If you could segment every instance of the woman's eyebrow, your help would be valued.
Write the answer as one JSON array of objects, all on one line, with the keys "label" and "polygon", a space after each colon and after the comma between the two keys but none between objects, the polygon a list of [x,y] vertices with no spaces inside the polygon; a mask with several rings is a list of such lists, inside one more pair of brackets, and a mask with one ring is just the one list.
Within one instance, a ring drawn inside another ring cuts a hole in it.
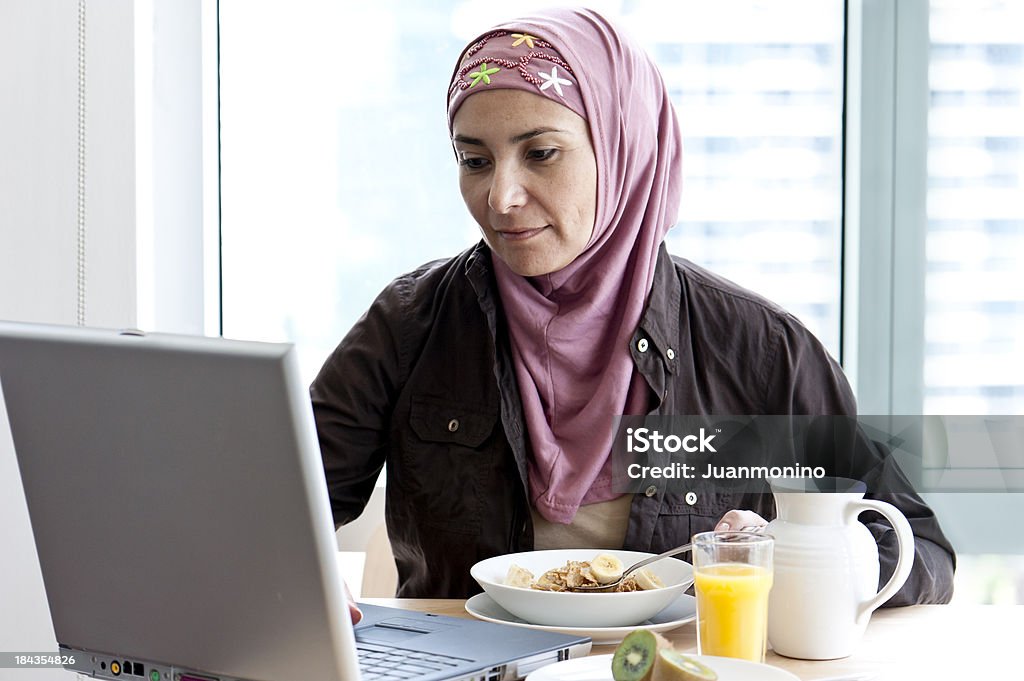
[{"label": "woman's eyebrow", "polygon": [[515,136],[509,139],[511,144],[517,144],[542,134],[553,132],[560,133],[568,132],[563,130],[553,128],[541,127]]},{"label": "woman's eyebrow", "polygon": [[[509,139],[510,144],[517,144],[545,133],[566,133],[567,131],[559,129],[543,127],[531,130],[514,136]],[[455,134],[452,138],[454,142],[474,146],[486,146],[481,139],[459,134]]]},{"label": "woman's eyebrow", "polygon": [[485,146],[481,140],[477,138],[470,137],[463,135],[457,134],[452,137],[454,142],[456,142],[468,145],[479,146]]}]

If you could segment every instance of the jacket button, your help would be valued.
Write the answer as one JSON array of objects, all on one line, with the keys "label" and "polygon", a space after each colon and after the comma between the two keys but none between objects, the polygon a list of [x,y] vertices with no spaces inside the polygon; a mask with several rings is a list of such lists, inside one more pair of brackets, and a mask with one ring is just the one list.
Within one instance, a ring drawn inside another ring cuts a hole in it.
[{"label": "jacket button", "polygon": [[673,349],[669,348],[666,353],[666,355],[669,360],[673,360],[675,357],[675,353]]},{"label": "jacket button", "polygon": [[641,338],[637,344],[637,348],[639,352],[643,353],[647,351],[649,346],[649,341],[645,338]]},{"label": "jacket button", "polygon": [[656,486],[652,485],[645,490],[645,495],[648,497],[652,497],[657,493],[657,489]]},{"label": "jacket button", "polygon": [[448,423],[448,431],[455,433],[459,428],[460,424],[458,420],[453,418]]}]

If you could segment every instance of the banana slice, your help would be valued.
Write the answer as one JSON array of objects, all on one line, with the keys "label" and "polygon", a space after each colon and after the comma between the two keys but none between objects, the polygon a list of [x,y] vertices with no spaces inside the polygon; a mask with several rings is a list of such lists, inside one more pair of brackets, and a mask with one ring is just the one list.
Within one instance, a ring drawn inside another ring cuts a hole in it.
[{"label": "banana slice", "polygon": [[531,588],[534,581],[534,577],[530,571],[522,567],[512,563],[509,567],[505,580],[505,585],[524,588]]},{"label": "banana slice", "polygon": [[663,588],[665,585],[661,579],[647,568],[643,568],[632,574],[641,590],[649,590]]},{"label": "banana slice", "polygon": [[609,554],[600,554],[590,561],[590,571],[593,578],[600,584],[607,584],[618,580],[622,575],[624,568],[623,564],[620,559],[613,555]]}]

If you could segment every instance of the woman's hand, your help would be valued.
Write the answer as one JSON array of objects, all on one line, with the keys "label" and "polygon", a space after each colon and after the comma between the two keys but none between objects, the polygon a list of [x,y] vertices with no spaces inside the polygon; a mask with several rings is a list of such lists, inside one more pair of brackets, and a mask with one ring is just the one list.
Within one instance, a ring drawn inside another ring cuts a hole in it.
[{"label": "woman's hand", "polygon": [[736,531],[742,528],[751,527],[760,528],[767,525],[767,521],[758,514],[748,510],[738,510],[734,509],[726,513],[715,526],[715,531]]},{"label": "woman's hand", "polygon": [[346,583],[343,582],[344,589],[351,619],[353,625],[357,624],[362,619],[363,615],[356,604]]}]

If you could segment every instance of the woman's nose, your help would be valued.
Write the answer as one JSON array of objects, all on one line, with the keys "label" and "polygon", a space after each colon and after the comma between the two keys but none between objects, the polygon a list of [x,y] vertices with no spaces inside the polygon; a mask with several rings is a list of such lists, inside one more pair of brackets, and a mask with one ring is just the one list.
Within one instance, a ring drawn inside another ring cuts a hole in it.
[{"label": "woman's nose", "polygon": [[497,213],[504,214],[515,208],[524,205],[527,196],[520,170],[515,167],[497,165],[493,174],[488,199],[488,203],[491,209]]}]

